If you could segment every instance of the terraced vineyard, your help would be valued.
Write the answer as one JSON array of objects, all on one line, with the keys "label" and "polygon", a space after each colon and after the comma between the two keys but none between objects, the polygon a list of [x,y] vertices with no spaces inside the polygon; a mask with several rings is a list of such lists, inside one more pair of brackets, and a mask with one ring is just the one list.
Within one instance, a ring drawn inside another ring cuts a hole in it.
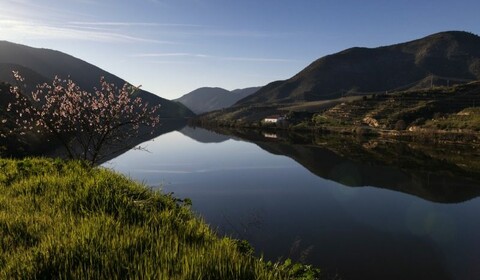
[{"label": "terraced vineyard", "polygon": [[472,83],[450,87],[440,87],[424,90],[407,91],[388,94],[375,95],[366,95],[360,100],[339,104],[323,112],[317,113],[313,119],[314,123],[319,126],[334,123],[341,125],[362,125],[382,129],[392,129],[401,130],[408,129],[412,131],[419,128],[456,131],[480,131],[480,111],[478,107],[480,103],[480,81]]}]

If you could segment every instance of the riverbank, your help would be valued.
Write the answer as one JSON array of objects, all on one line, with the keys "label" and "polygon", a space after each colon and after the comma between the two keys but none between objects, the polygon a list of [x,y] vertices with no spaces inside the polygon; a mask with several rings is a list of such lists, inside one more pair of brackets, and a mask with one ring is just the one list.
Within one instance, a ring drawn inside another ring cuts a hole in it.
[{"label": "riverbank", "polygon": [[288,259],[282,263],[273,264],[253,256],[252,248],[245,242],[225,237],[220,237],[189,209],[190,201],[177,199],[172,196],[153,191],[140,184],[104,168],[88,168],[78,162],[65,162],[57,160],[40,159],[8,160],[0,159],[0,278],[7,279],[212,279],[318,279],[319,271],[309,266],[291,263]]},{"label": "riverbank", "polygon": [[473,146],[480,146],[480,132],[469,130],[445,130],[417,127],[412,127],[407,130],[384,129],[371,127],[364,125],[317,125],[313,122],[303,121],[299,123],[293,124],[292,123],[284,125],[250,123],[246,122],[228,123],[213,121],[201,121],[193,119],[189,124],[194,127],[198,126],[213,131],[228,131],[235,130],[256,132],[261,131],[266,133],[287,134],[300,134],[331,135],[361,137],[367,137],[382,140],[389,140],[412,141],[422,143],[451,144],[467,144]]},{"label": "riverbank", "polygon": [[449,87],[440,87],[388,93],[346,97],[334,100],[303,102],[290,106],[283,104],[264,104],[244,106],[240,105],[198,116],[190,121],[191,124],[209,128],[221,127],[280,130],[362,135],[369,135],[390,138],[431,141],[431,142],[480,143],[480,85],[479,81],[470,83]]}]

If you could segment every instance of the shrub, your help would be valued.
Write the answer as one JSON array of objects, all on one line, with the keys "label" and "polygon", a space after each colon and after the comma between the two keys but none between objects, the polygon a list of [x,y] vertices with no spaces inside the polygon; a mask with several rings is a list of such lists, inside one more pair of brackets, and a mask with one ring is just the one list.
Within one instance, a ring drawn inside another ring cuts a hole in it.
[{"label": "shrub", "polygon": [[399,131],[407,129],[406,128],[406,124],[404,120],[398,120],[395,124],[394,129]]}]

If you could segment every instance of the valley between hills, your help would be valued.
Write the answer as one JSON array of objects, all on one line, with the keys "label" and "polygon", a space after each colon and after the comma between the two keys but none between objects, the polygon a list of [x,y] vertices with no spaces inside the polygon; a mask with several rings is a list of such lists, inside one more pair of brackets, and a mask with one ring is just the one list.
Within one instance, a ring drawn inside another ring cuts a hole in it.
[{"label": "valley between hills", "polygon": [[[209,127],[237,127],[263,129],[281,129],[301,131],[332,132],[365,135],[374,135],[415,139],[427,138],[442,141],[477,143],[480,141],[480,81],[480,36],[465,32],[452,31],[438,33],[414,41],[377,48],[352,48],[319,59],[288,80],[272,82],[238,101],[229,107],[205,112],[192,119],[191,124]],[[281,121],[265,121],[273,115]],[[209,102],[208,98],[197,102]],[[193,105],[183,104],[188,107]]]},{"label": "valley between hills", "polygon": [[[200,88],[171,101],[141,89],[138,95],[151,105],[161,105],[160,116],[163,120],[179,119],[190,119],[190,124],[208,127],[237,127],[263,129],[281,129],[301,131],[332,132],[352,134],[417,138],[437,138],[448,141],[478,143],[480,138],[480,82],[480,37],[471,33],[460,31],[450,31],[433,34],[413,41],[375,48],[352,48],[320,58],[289,79],[270,83],[262,87],[252,87],[230,91],[222,88],[208,87]],[[5,82],[0,90],[5,93],[14,82],[10,71],[17,70],[24,74],[26,82],[26,92],[32,91],[36,85],[47,81],[55,75],[73,78],[84,89],[93,89],[101,75],[115,84],[124,84],[124,80],[89,63],[64,53],[46,49],[38,49],[3,41],[0,45],[0,80]],[[40,148],[45,136],[24,135],[7,141],[8,147],[19,147],[24,150]],[[4,135],[9,126],[11,116],[5,112],[8,96],[2,95],[0,113],[6,123],[0,130]],[[265,122],[265,117],[280,116],[281,122]]]}]

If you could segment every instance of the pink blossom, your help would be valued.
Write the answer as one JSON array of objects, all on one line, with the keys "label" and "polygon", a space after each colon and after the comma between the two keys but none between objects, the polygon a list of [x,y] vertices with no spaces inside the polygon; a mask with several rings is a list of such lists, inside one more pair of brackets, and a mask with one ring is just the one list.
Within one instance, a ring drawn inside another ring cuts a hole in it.
[{"label": "pink blossom", "polygon": [[[109,84],[102,76],[100,80],[100,89],[95,89],[94,94],[80,89],[71,79],[63,80],[56,76],[50,84],[45,83],[36,86],[35,90],[28,97],[21,92],[19,86],[13,86],[10,90],[16,101],[6,106],[9,113],[14,108],[18,117],[15,121],[16,128],[14,132],[18,133],[47,131],[53,133],[65,147],[70,157],[89,160],[93,163],[100,157],[105,147],[115,145],[124,146],[127,139],[138,134],[141,125],[154,128],[160,121],[156,112],[160,106],[150,106],[134,95],[138,88],[126,84],[119,88],[113,84]],[[19,83],[25,81],[18,72],[13,72],[14,77]],[[7,120],[2,120],[3,124]]]}]

